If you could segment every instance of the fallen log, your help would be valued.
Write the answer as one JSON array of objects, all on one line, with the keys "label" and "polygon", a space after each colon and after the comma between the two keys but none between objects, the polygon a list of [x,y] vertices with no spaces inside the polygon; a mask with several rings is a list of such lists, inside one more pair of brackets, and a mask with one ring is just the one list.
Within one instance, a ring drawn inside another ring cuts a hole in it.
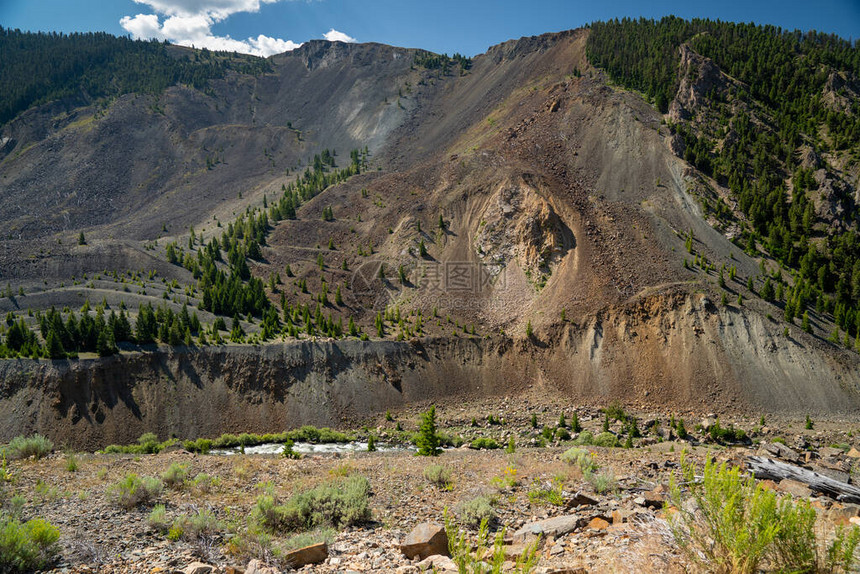
[{"label": "fallen log", "polygon": [[747,469],[752,472],[756,479],[767,479],[778,481],[785,479],[791,479],[805,484],[812,490],[843,502],[860,503],[860,488],[844,482],[838,481],[815,472],[798,466],[758,456],[749,456],[746,460]]}]

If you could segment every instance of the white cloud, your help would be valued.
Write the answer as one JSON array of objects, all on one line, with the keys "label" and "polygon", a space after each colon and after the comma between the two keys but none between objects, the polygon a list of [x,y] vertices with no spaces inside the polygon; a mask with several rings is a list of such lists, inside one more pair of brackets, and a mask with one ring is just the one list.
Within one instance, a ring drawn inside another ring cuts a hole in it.
[{"label": "white cloud", "polygon": [[258,12],[262,4],[274,3],[281,0],[133,0],[137,3],[149,6],[157,12],[164,15],[185,17],[199,15],[205,15],[217,22],[222,20],[233,14],[243,12]]},{"label": "white cloud", "polygon": [[[212,26],[234,14],[242,12],[258,12],[262,4],[274,3],[281,0],[135,0],[136,3],[148,6],[159,14],[138,14],[134,16],[124,16],[119,24],[135,38],[166,40],[179,45],[216,50],[241,52],[265,57],[297,48],[302,44],[291,41],[262,35],[244,40],[233,39],[229,36],[217,36],[212,33]],[[165,17],[162,23],[161,17]]]},{"label": "white cloud", "polygon": [[155,38],[160,40],[163,39],[161,32],[158,15],[151,15],[139,14],[133,17],[127,16],[123,17],[120,21],[121,26],[136,38],[145,39]]},{"label": "white cloud", "polygon": [[326,40],[333,42],[337,41],[341,42],[350,43],[354,43],[357,41],[355,38],[351,37],[344,33],[336,30],[332,28],[329,32],[328,32],[323,35]]}]

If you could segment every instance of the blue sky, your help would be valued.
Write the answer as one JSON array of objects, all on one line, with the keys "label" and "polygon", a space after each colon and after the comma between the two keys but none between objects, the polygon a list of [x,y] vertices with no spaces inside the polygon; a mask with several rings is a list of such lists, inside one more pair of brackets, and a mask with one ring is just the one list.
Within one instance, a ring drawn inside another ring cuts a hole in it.
[{"label": "blue sky", "polygon": [[617,17],[657,17],[672,14],[687,18],[698,17],[778,25],[790,29],[815,29],[853,39],[860,39],[860,0],[819,0],[802,2],[793,0],[660,0],[648,2],[637,0],[435,0],[422,2],[403,0],[0,0],[0,26],[43,31],[105,31],[118,35],[165,38],[176,43],[234,50],[265,55],[290,49],[309,39],[323,38],[383,43],[449,53],[458,52],[472,56],[508,39],[579,27],[589,22]]}]

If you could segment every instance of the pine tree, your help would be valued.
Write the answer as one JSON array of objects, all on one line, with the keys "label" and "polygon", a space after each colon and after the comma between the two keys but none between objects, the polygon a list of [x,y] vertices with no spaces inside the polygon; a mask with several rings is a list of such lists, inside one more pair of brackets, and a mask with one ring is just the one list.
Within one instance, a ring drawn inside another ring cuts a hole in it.
[{"label": "pine tree", "polygon": [[46,350],[49,358],[54,360],[66,358],[66,354],[59,336],[55,334],[53,328],[48,334],[45,344]]},{"label": "pine tree", "polygon": [[440,443],[440,439],[436,431],[436,410],[434,405],[426,412],[422,414],[422,420],[415,443],[418,448],[418,454],[422,456],[438,456],[441,452]]},{"label": "pine tree", "polygon": [[86,245],[86,239],[83,231],[81,231],[78,238],[78,245]]},{"label": "pine tree", "polygon": [[380,338],[384,337],[385,333],[384,328],[384,324],[381,312],[377,312],[375,320],[375,325],[377,330],[377,334]]},{"label": "pine tree", "polygon": [[772,285],[769,276],[765,281],[760,293],[761,297],[766,301],[771,302],[774,298],[774,289]]},{"label": "pine tree", "polygon": [[575,410],[571,418],[570,429],[572,433],[578,433],[582,431],[582,427],[580,422],[576,411]]},{"label": "pine tree", "polygon": [[812,330],[808,314],[808,312],[804,311],[802,318],[802,329],[806,332],[811,334]]}]

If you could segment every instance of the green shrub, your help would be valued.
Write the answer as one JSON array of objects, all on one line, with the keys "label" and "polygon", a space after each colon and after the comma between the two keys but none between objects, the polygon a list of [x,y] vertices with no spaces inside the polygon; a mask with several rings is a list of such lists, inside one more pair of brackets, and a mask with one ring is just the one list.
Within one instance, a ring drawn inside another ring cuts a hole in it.
[{"label": "green shrub", "polygon": [[222,449],[225,448],[229,448],[239,446],[238,436],[230,433],[226,433],[215,439],[212,442],[212,448]]},{"label": "green shrub", "polygon": [[603,432],[594,437],[592,443],[594,446],[610,448],[617,447],[619,446],[619,442],[617,436],[609,432]]},{"label": "green shrub", "polygon": [[72,453],[68,458],[66,464],[66,470],[69,472],[76,472],[78,469],[78,462],[76,456]]},{"label": "green shrub", "polygon": [[6,456],[4,453],[0,458],[0,484],[7,482],[11,482],[13,478],[13,474],[11,470],[9,470]]},{"label": "green shrub", "polygon": [[496,535],[491,548],[489,545],[489,520],[481,521],[477,538],[474,545],[466,537],[466,533],[455,526],[445,510],[445,527],[449,545],[449,552],[460,573],[502,574],[502,572],[514,574],[528,574],[534,570],[539,559],[538,548],[540,544],[540,537],[531,544],[526,546],[521,554],[513,564],[506,564],[506,548],[504,542],[506,529],[501,529]]},{"label": "green shrub", "polygon": [[452,486],[451,474],[450,470],[441,465],[432,464],[426,467],[424,470],[423,474],[426,480],[437,487],[444,489],[448,489]]},{"label": "green shrub", "polygon": [[494,439],[485,437],[481,437],[473,440],[470,444],[470,448],[475,449],[497,449],[501,447]]},{"label": "green shrub", "polygon": [[364,522],[370,519],[370,509],[368,504],[369,484],[366,478],[357,475],[353,475],[344,479],[323,484],[307,491],[295,494],[284,505],[278,505],[272,495],[259,496],[252,514],[258,524],[270,531],[291,531],[306,530],[326,526],[341,528]]},{"label": "green shrub", "polygon": [[560,427],[555,430],[555,438],[558,440],[565,441],[570,440],[571,436],[569,432],[566,428]]},{"label": "green shrub", "polygon": [[493,506],[493,501],[488,496],[479,496],[470,500],[459,503],[455,508],[455,512],[459,518],[461,523],[469,528],[475,529],[485,522],[491,523],[496,517],[496,512]]},{"label": "green shrub", "polygon": [[564,505],[564,499],[562,493],[562,481],[555,479],[550,483],[544,484],[537,480],[533,481],[532,486],[528,494],[529,501],[533,504],[548,504],[558,506]]},{"label": "green shrub", "polygon": [[186,540],[193,541],[203,537],[212,536],[222,530],[223,526],[211,510],[207,509],[202,509],[190,515],[181,515],[173,521],[172,529],[181,530],[181,537]]},{"label": "green shrub", "polygon": [[614,476],[608,472],[600,472],[598,473],[590,472],[585,475],[587,480],[598,494],[602,494],[615,491],[616,487],[616,481]]},{"label": "green shrub", "polygon": [[123,479],[109,487],[106,491],[106,495],[109,501],[127,510],[148,502],[154,498],[160,495],[163,489],[163,485],[161,481],[153,477],[139,477],[133,473],[129,473]]},{"label": "green shrub", "polygon": [[165,505],[161,504],[157,504],[150,513],[147,521],[149,526],[159,531],[166,532],[168,531],[171,525],[171,521],[167,518]]},{"label": "green shrub", "polygon": [[217,477],[213,477],[206,473],[199,473],[189,482],[194,490],[200,493],[208,493],[221,482]]},{"label": "green shrub", "polygon": [[719,443],[734,443],[745,442],[748,440],[746,434],[743,430],[734,428],[734,426],[722,427],[717,419],[716,422],[707,430],[712,440]]},{"label": "green shrub", "polygon": [[302,458],[302,454],[294,450],[294,440],[288,439],[283,446],[282,453],[282,457],[293,460],[297,460]]},{"label": "green shrub", "polygon": [[301,441],[315,443],[343,443],[351,441],[351,437],[345,433],[339,432],[327,427],[318,429],[313,426],[307,425],[302,427],[297,431],[289,433],[294,441]]},{"label": "green shrub", "polygon": [[24,507],[27,502],[26,498],[20,495],[14,495],[9,499],[8,504],[8,513],[11,517],[15,518],[20,519],[22,515]]},{"label": "green shrub", "polygon": [[37,518],[22,523],[17,519],[7,516],[0,515],[0,571],[5,573],[30,572],[43,569],[51,565],[55,561],[59,551],[58,542],[60,533],[57,528],[45,520]]},{"label": "green shrub", "polygon": [[584,449],[574,447],[565,451],[560,457],[562,461],[570,465],[578,467],[584,475],[596,471],[597,467],[594,461],[593,455],[588,451]]},{"label": "green shrub", "polygon": [[35,434],[29,437],[19,436],[12,439],[8,446],[8,457],[14,459],[22,459],[32,457],[37,460],[49,454],[53,451],[53,442],[39,434]]},{"label": "green shrub", "polygon": [[461,437],[456,435],[452,435],[443,431],[437,431],[437,436],[439,440],[439,445],[449,447],[458,448],[463,445],[464,441]]},{"label": "green shrub", "polygon": [[181,489],[184,485],[188,477],[188,464],[172,463],[166,471],[162,474],[161,479],[164,484],[169,488],[174,489]]},{"label": "green shrub", "polygon": [[[710,570],[754,574],[766,564],[772,569],[781,572],[848,572],[855,562],[855,551],[860,541],[860,531],[855,526],[848,531],[837,529],[828,546],[824,547],[826,537],[816,539],[815,531],[816,511],[807,500],[795,502],[790,498],[779,499],[776,493],[757,484],[753,477],[741,477],[739,468],[731,468],[706,460],[702,480],[696,480],[695,466],[686,463],[682,456],[682,474],[689,491],[685,496],[673,478],[670,489],[670,503],[678,509],[669,522],[676,542],[690,560]],[[693,505],[686,504],[687,499],[692,499]]]},{"label": "green shrub", "polygon": [[617,421],[626,422],[628,416],[620,402],[616,401],[607,407],[602,410],[607,418]]},{"label": "green shrub", "polygon": [[157,436],[153,433],[145,433],[138,438],[137,443],[129,445],[109,445],[102,452],[109,454],[156,454],[168,447],[177,443],[176,439],[169,439],[163,442],[159,442]]},{"label": "green shrub", "polygon": [[585,446],[592,445],[594,440],[594,436],[592,432],[588,431],[583,431],[572,441],[574,445]]},{"label": "green shrub", "polygon": [[200,438],[196,440],[188,440],[183,443],[183,448],[190,452],[194,452],[202,454],[208,454],[212,447],[213,440]]}]

